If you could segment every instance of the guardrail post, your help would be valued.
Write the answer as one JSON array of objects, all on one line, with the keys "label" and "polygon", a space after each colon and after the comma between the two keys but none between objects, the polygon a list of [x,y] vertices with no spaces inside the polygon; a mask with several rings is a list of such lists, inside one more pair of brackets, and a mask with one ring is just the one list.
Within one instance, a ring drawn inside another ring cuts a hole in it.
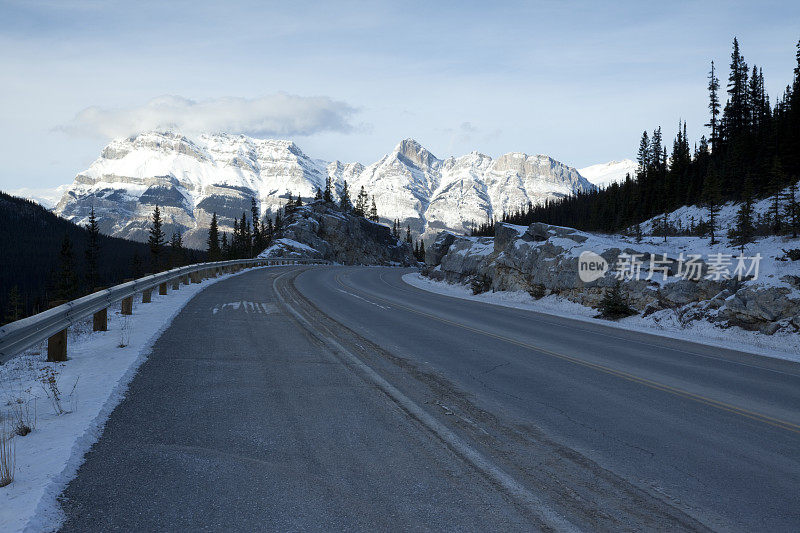
[{"label": "guardrail post", "polygon": [[167,293],[167,284],[168,283],[164,282],[160,284],[159,285],[158,289],[159,295],[166,295]]},{"label": "guardrail post", "polygon": [[179,290],[180,286],[180,280],[179,278],[175,278],[172,282],[172,289],[175,290]]},{"label": "guardrail post", "polygon": [[182,277],[182,281],[184,285],[189,285],[190,283],[190,276],[191,275],[187,274],[183,276]]},{"label": "guardrail post", "polygon": [[142,292],[142,303],[151,303],[152,299],[152,289],[147,289],[143,291]]},{"label": "guardrail post", "polygon": [[133,296],[128,296],[130,297],[123,298],[121,302],[121,315],[133,315]]},{"label": "guardrail post", "polygon": [[191,282],[195,284],[201,283],[200,276],[199,272],[192,272],[190,275],[191,278]]},{"label": "guardrail post", "polygon": [[107,309],[105,308],[94,313],[93,318],[93,331],[107,331]]},{"label": "guardrail post", "polygon": [[47,362],[61,362],[67,360],[67,328],[55,334],[48,339],[47,348],[48,353]]}]

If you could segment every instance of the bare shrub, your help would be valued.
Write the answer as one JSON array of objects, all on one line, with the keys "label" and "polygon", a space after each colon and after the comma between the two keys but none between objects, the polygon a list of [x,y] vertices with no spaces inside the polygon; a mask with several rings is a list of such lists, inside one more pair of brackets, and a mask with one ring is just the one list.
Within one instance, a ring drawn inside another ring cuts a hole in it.
[{"label": "bare shrub", "polygon": [[20,400],[13,404],[8,416],[11,423],[12,433],[19,436],[26,436],[35,429],[37,420],[36,397],[27,401]]},{"label": "bare shrub", "polygon": [[122,348],[129,345],[132,331],[132,322],[131,317],[127,316],[123,316],[121,321],[120,332],[120,343],[118,347]]},{"label": "bare shrub", "polygon": [[64,407],[65,397],[60,388],[58,371],[54,368],[49,366],[42,368],[38,379],[46,396],[50,401],[54,411],[57,416],[74,411],[77,406],[77,397],[75,394],[78,378],[76,380],[70,392],[66,397],[68,408]]}]

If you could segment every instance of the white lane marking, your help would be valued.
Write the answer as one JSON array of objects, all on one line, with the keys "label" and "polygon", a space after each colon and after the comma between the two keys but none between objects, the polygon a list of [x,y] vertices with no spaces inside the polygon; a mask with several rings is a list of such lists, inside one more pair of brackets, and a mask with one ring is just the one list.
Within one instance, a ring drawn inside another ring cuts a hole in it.
[{"label": "white lane marking", "polygon": [[241,301],[237,302],[230,302],[211,308],[212,314],[216,315],[219,311],[233,310],[233,311],[241,309],[247,313],[268,314],[278,313],[279,311],[277,307],[274,303],[266,302],[258,302]]},{"label": "white lane marking", "polygon": [[355,294],[349,292],[342,289],[337,289],[338,291],[349,295],[353,297],[385,310],[391,309],[390,307],[386,307],[373,302]]}]

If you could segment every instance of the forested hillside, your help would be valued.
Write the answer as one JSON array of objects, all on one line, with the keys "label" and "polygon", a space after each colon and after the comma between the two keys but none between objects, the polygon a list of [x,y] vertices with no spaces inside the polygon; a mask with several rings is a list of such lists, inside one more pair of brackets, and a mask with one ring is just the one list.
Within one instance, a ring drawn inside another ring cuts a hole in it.
[{"label": "forested hillside", "polygon": [[[660,231],[666,234],[675,233],[675,227],[666,214],[684,205],[701,204],[708,208],[704,222],[683,230],[699,235],[709,234],[711,230],[726,231],[733,228],[713,228],[712,216],[721,203],[732,200],[750,204],[755,198],[777,195],[776,205],[767,228],[770,233],[786,233],[798,218],[795,185],[800,177],[800,41],[797,46],[793,80],[772,105],[765,90],[763,70],[755,65],[749,68],[737,42],[734,38],[726,86],[721,86],[719,69],[712,60],[707,81],[709,100],[708,138],[704,134],[693,146],[686,132],[686,123],[679,121],[676,135],[669,150],[659,125],[652,133],[644,132],[639,143],[637,173],[623,182],[599,191],[579,194],[504,215],[504,220],[521,225],[538,221],[592,231],[614,232],[634,228],[639,222],[664,214]],[[492,228],[483,227],[484,233]]]},{"label": "forested hillside", "polygon": [[151,248],[148,244],[104,236],[95,229],[78,226],[51,213],[37,203],[0,192],[0,283],[0,323],[11,321],[46,309],[50,302],[75,298],[90,292],[94,289],[119,283],[127,278],[138,277],[150,271],[202,259],[205,254],[181,249],[174,254],[175,247],[165,245],[159,267],[153,267]]}]

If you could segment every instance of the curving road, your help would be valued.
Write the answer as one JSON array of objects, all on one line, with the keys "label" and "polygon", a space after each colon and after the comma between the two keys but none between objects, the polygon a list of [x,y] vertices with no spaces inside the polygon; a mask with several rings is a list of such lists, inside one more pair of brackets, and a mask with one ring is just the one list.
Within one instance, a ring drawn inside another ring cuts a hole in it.
[{"label": "curving road", "polygon": [[[338,530],[414,529],[455,530],[661,530],[796,531],[800,526],[800,365],[702,345],[429,293],[405,284],[400,277],[410,270],[368,267],[259,269],[215,284],[192,300],[159,340],[77,476],[64,493],[65,530],[131,529]],[[256,305],[224,306],[237,301]]]}]

